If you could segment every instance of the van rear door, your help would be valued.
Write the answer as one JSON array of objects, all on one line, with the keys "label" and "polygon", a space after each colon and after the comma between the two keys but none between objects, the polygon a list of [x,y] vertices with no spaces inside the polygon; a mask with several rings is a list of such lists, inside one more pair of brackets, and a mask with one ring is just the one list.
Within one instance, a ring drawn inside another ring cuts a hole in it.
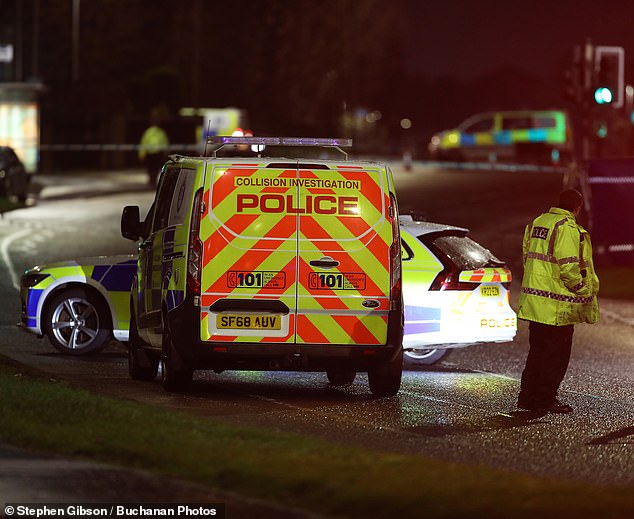
[{"label": "van rear door", "polygon": [[208,166],[206,188],[203,199],[206,209],[202,217],[200,235],[203,246],[203,267],[201,279],[201,339],[207,341],[236,342],[295,342],[297,235],[297,215],[291,210],[295,201],[293,181],[297,176],[296,162],[272,164],[235,160],[231,162],[215,161]]},{"label": "van rear door", "polygon": [[204,196],[206,211],[202,218],[203,266],[201,292],[201,339],[206,341],[239,342],[360,345],[382,345],[387,343],[388,313],[390,306],[390,246],[393,242],[392,226],[387,214],[390,203],[388,175],[381,167],[362,167],[327,162],[311,164],[288,160],[265,163],[215,163],[208,173],[208,187]]},{"label": "van rear door", "polygon": [[386,216],[390,203],[388,179],[385,169],[332,163],[313,165],[299,163],[298,168],[298,196],[300,205],[298,242],[299,252],[298,266],[297,327],[297,343],[345,345],[381,345],[387,342],[388,315],[390,292],[390,270],[389,249],[392,242],[392,226]]}]

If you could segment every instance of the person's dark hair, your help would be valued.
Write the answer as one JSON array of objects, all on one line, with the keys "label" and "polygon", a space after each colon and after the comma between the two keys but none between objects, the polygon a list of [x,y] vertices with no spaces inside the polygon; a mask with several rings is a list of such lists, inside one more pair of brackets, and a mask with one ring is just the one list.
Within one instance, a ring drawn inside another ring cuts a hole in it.
[{"label": "person's dark hair", "polygon": [[574,189],[568,189],[560,192],[559,198],[558,207],[573,212],[583,206],[583,198],[582,194],[578,191]]}]

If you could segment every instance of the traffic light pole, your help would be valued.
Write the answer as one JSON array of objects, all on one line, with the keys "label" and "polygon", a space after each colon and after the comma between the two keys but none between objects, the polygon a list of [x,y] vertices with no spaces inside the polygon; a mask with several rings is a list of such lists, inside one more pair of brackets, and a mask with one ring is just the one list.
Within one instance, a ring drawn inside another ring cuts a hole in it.
[{"label": "traffic light pole", "polygon": [[594,48],[589,38],[583,46],[582,65],[581,111],[582,123],[582,152],[581,157],[584,164],[590,157],[590,152],[591,142],[590,138],[591,132],[591,109],[588,95],[591,91],[594,74]]}]

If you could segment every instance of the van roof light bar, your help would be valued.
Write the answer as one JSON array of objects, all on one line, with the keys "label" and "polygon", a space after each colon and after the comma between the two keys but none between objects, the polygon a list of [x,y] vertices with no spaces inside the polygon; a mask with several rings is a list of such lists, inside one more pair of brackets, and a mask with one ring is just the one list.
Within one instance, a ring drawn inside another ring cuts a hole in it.
[{"label": "van roof light bar", "polygon": [[223,147],[227,145],[269,146],[295,146],[334,147],[347,157],[347,154],[340,148],[352,146],[352,139],[344,138],[315,138],[281,137],[227,136],[214,136],[207,139],[207,144],[216,145],[220,145],[212,152],[215,159],[216,153]]},{"label": "van roof light bar", "polygon": [[281,137],[281,145],[304,146],[322,146],[345,147],[352,147],[352,139],[334,138],[303,138]]},{"label": "van roof light bar", "polygon": [[208,139],[208,144],[235,145],[280,145],[280,138],[276,137],[258,137],[226,136],[215,136]]}]

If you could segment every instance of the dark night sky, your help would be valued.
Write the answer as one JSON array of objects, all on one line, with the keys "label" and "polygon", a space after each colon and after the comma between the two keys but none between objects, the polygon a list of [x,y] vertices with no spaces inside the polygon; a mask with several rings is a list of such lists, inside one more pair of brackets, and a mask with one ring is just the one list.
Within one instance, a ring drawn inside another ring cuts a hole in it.
[{"label": "dark night sky", "polygon": [[[555,108],[570,109],[570,102],[562,97],[562,75],[574,48],[590,38],[596,45],[625,47],[626,82],[634,83],[634,0],[244,0],[240,2],[209,0],[82,0],[78,81],[71,80],[72,0],[0,0],[0,44],[17,35],[17,5],[23,6],[24,77],[30,77],[32,62],[39,63],[39,75],[46,85],[43,123],[56,125],[50,133],[60,139],[78,139],[86,134],[80,124],[93,125],[88,116],[104,121],[115,112],[142,125],[151,107],[166,97],[173,112],[178,106],[238,106],[247,110],[255,131],[266,132],[290,131],[306,134],[329,134],[338,129],[342,107],[382,111],[381,126],[396,139],[400,133],[399,119],[406,116],[413,121],[411,133],[421,140],[440,129],[455,125],[473,113],[489,110]],[[32,61],[32,14],[38,4],[40,16],[39,58]],[[63,134],[76,127],[78,136]]]},{"label": "dark night sky", "polygon": [[531,0],[523,2],[510,0],[464,0],[420,1],[411,0],[409,10],[413,14],[409,20],[412,55],[410,61],[412,68],[429,76],[456,76],[467,80],[500,68],[516,67],[540,78],[548,79],[560,73],[561,67],[574,45],[583,43],[588,36],[597,45],[624,46],[628,62],[628,46],[634,52],[634,0]]}]

